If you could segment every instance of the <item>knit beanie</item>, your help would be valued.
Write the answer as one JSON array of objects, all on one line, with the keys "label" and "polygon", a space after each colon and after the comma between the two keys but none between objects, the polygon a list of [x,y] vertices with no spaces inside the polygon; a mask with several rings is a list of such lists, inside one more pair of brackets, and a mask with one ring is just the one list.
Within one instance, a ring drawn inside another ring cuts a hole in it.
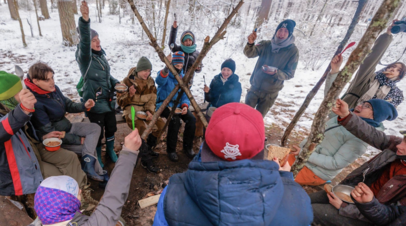
[{"label": "knit beanie", "polygon": [[373,109],[373,113],[374,121],[379,122],[379,123],[386,120],[391,121],[397,118],[398,114],[398,113],[395,107],[390,103],[384,100],[378,99],[372,99],[366,102],[370,103]]},{"label": "knit beanie", "polygon": [[[98,34],[95,30],[91,29],[90,28],[91,34],[91,39],[92,39],[96,36],[98,36]],[[78,34],[79,40],[81,38],[80,35],[80,31],[78,27],[77,26],[76,30]]]},{"label": "knit beanie", "polygon": [[22,84],[20,79],[17,75],[10,74],[4,71],[0,71],[0,100],[6,100],[11,98],[15,96],[18,92],[22,90]]},{"label": "knit beanie", "polygon": [[235,73],[236,66],[235,61],[230,58],[230,59],[225,60],[222,64],[221,67],[222,70],[225,66],[226,67],[232,70],[233,74]]},{"label": "knit beanie", "polygon": [[290,19],[288,19],[283,21],[277,26],[276,30],[275,35],[277,31],[281,28],[285,28],[287,29],[289,33],[289,37],[291,36],[293,32],[296,25],[296,22]]},{"label": "knit beanie", "polygon": [[136,71],[137,72],[139,72],[144,70],[151,69],[152,71],[152,65],[148,58],[143,56],[144,57],[141,57],[137,64]]},{"label": "knit beanie", "polygon": [[182,42],[184,42],[188,39],[190,39],[193,43],[193,39],[192,35],[188,34],[187,34],[183,37]]},{"label": "knit beanie", "polygon": [[173,52],[172,59],[172,64],[175,65],[180,64],[184,64],[184,58],[185,54],[183,52],[179,51],[178,51],[174,53]]}]

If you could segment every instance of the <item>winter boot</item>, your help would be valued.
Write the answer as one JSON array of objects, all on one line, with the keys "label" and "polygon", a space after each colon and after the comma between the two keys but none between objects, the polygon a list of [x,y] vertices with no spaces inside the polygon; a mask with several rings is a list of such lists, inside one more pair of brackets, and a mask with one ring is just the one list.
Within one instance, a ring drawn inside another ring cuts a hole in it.
[{"label": "winter boot", "polygon": [[103,182],[100,182],[99,185],[100,188],[105,189],[105,187],[106,187],[109,180],[109,176],[106,170],[102,171],[104,172],[103,177],[104,178]]},{"label": "winter boot", "polygon": [[98,175],[95,171],[94,167],[96,160],[93,156],[88,155],[84,155],[82,158],[82,169],[87,175],[89,177],[94,180],[102,182],[104,180],[103,176]]},{"label": "winter boot", "polygon": [[107,154],[114,163],[118,160],[116,159],[118,159],[116,154],[114,150],[114,135],[113,137],[107,138],[106,139],[107,143],[106,141],[106,152]]},{"label": "winter boot", "polygon": [[171,161],[176,162],[179,160],[178,157],[177,153],[175,152],[170,152],[172,153],[168,153],[168,157]]},{"label": "winter boot", "polygon": [[159,155],[160,154],[156,152],[151,149],[156,146],[157,139],[158,138],[151,134],[150,133],[147,139],[148,150],[150,155],[150,156],[154,157],[158,157]]},{"label": "winter boot", "polygon": [[154,173],[158,173],[160,170],[159,168],[154,166],[151,162],[145,162],[141,160],[141,166],[150,172]]},{"label": "winter boot", "polygon": [[92,189],[90,188],[90,184],[89,184],[85,186],[81,189],[82,191],[82,196],[83,202],[81,199],[82,208],[83,208],[85,204],[89,204],[94,205],[94,209],[99,203],[99,202],[95,200],[91,197],[91,193]]},{"label": "winter boot", "polygon": [[185,153],[189,158],[193,158],[195,155],[195,154],[192,148],[185,148],[183,149]]},{"label": "winter boot", "polygon": [[102,148],[101,146],[97,146],[96,149],[97,153],[97,157],[100,164],[102,168],[104,168],[104,164],[103,164],[101,156]]}]

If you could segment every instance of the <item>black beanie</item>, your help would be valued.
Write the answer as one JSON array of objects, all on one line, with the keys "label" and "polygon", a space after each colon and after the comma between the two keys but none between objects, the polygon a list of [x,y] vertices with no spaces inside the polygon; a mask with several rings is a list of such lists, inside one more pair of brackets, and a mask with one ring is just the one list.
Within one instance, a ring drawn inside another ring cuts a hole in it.
[{"label": "black beanie", "polygon": [[225,67],[226,67],[232,70],[233,74],[235,73],[236,66],[235,61],[230,58],[230,59],[225,60],[222,64],[221,66],[221,70]]},{"label": "black beanie", "polygon": [[283,21],[277,26],[275,33],[276,34],[279,29],[283,27],[287,29],[289,33],[289,37],[291,36],[293,32],[296,25],[296,22],[290,19],[287,19]]}]

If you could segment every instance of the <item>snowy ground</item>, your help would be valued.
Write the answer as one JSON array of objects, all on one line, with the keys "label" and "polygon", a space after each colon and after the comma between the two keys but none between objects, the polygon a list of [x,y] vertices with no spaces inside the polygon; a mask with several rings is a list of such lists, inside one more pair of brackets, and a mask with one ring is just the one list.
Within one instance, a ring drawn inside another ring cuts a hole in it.
[{"label": "snowy ground", "polygon": [[[39,60],[47,63],[55,70],[56,83],[66,95],[77,101],[78,97],[75,86],[81,76],[75,58],[76,47],[63,47],[58,13],[55,8],[51,14],[51,19],[40,22],[43,37],[39,37],[35,19],[35,12],[20,10],[20,14],[22,18],[28,47],[24,48],[22,46],[20,29],[17,21],[10,20],[7,4],[1,4],[0,9],[0,14],[5,16],[0,17],[0,70],[14,72],[14,65],[20,65],[26,73],[30,65]],[[148,42],[146,35],[142,35],[139,24],[132,25],[128,18],[123,18],[120,25],[118,16],[108,15],[108,7],[106,7],[102,23],[95,22],[94,13],[90,15],[93,22],[91,26],[99,33],[102,46],[106,52],[112,71],[112,75],[121,81],[126,76],[130,68],[135,66],[141,56],[147,56],[153,64],[153,78],[164,65]],[[249,84],[250,74],[253,70],[257,59],[249,59],[243,55],[243,41],[249,32],[244,25],[239,28],[229,27],[226,39],[221,41],[209,52],[204,60],[204,67],[202,73],[196,74],[192,91],[198,103],[203,102],[203,75],[205,75],[206,83],[210,84],[211,79],[220,72],[220,65],[226,59],[232,57],[237,63],[236,75],[238,74],[243,87],[243,94],[241,99],[243,103]],[[321,76],[327,65],[327,60],[319,71],[304,70],[303,62],[300,62],[294,78],[285,82],[285,87],[280,93],[277,101],[271,111],[267,115],[264,122],[268,125],[275,124],[285,128],[302,103],[305,97]],[[322,87],[301,119],[295,129],[307,132],[310,128],[313,116],[321,102],[323,98],[324,87]],[[398,131],[406,128],[406,104],[404,103],[398,107],[399,115],[398,119],[392,122],[385,122],[386,134],[399,135]],[[198,48],[202,46],[202,41],[206,35],[213,36],[219,24],[215,26],[207,26],[196,35]],[[26,18],[32,21],[35,36],[31,37]],[[397,86],[406,91],[406,78]],[[180,23],[179,33],[184,29]],[[168,54],[170,49],[166,48],[164,53]],[[301,59],[307,57],[302,53]],[[90,12],[94,11],[92,4]],[[169,17],[169,24],[173,21]],[[78,18],[76,14],[75,18],[76,22]],[[370,148],[370,153],[374,151]]]}]

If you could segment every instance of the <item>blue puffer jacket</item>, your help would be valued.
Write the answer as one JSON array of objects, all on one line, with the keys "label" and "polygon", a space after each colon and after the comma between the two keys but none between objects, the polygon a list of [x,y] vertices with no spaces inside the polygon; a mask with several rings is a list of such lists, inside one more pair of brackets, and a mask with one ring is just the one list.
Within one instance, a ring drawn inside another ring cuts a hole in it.
[{"label": "blue puffer jacket", "polygon": [[242,90],[238,75],[234,74],[229,77],[225,83],[221,80],[221,74],[214,77],[210,84],[210,91],[207,93],[205,93],[205,100],[209,102],[212,106],[217,108],[229,103],[236,102],[240,102]]},{"label": "blue puffer jacket", "polygon": [[195,159],[189,165],[189,169],[184,173],[172,175],[170,182],[161,195],[153,226],[170,225],[253,225],[257,226],[264,225],[309,225],[313,220],[313,215],[309,197],[300,185],[294,182],[292,173],[279,171],[277,163],[270,161],[243,160],[232,162],[221,161],[217,162],[200,162]]},{"label": "blue puffer jacket", "polygon": [[[157,110],[159,109],[163,102],[168,96],[178,83],[173,74],[169,71],[169,72],[166,76],[163,74],[163,70],[159,71],[156,79],[156,83],[158,84],[157,92],[156,109]],[[177,107],[181,108],[185,106],[190,106],[190,102],[185,93],[183,93],[180,102]],[[173,107],[174,103],[175,102],[180,91],[178,91],[178,93],[173,97],[171,101],[168,105],[168,107]],[[184,75],[183,69],[179,74],[182,79]]]}]

